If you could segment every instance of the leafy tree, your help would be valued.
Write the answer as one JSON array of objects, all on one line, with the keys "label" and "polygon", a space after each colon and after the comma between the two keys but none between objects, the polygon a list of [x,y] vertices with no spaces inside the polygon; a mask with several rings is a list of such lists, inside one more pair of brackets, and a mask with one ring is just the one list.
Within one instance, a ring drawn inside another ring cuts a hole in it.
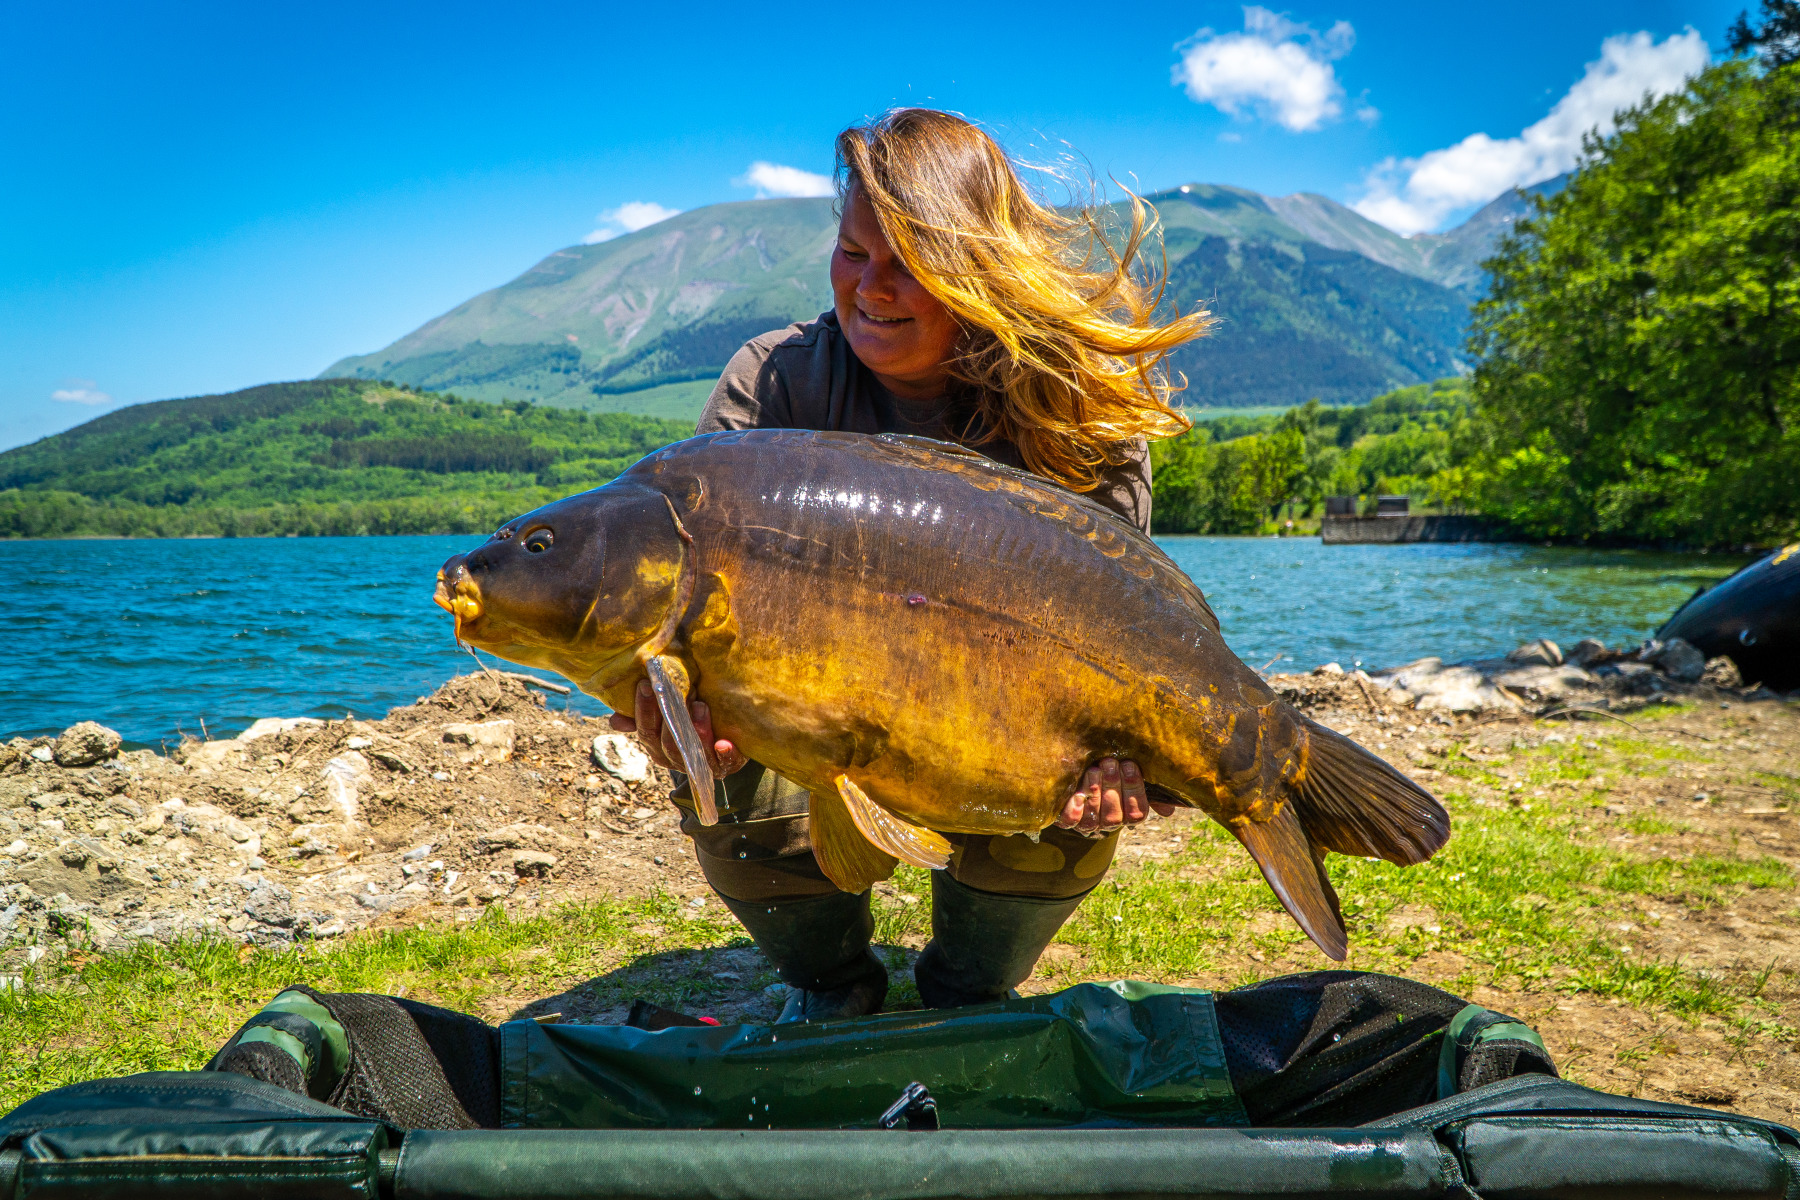
[{"label": "leafy tree", "polygon": [[1615,135],[1588,140],[1580,172],[1506,239],[1490,262],[1492,292],[1475,310],[1471,343],[1479,358],[1473,382],[1479,417],[1472,493],[1481,509],[1537,536],[1655,539],[1712,545],[1777,542],[1800,523],[1800,298],[1800,70],[1786,66],[1761,75],[1747,62],[1736,60],[1707,69],[1678,92],[1622,112]]},{"label": "leafy tree", "polygon": [[1761,13],[1763,20],[1760,26],[1754,29],[1749,25],[1747,12],[1741,12],[1736,22],[1728,32],[1729,46],[1734,55],[1757,49],[1767,67],[1776,68],[1788,66],[1800,60],[1800,0],[1762,0]]}]

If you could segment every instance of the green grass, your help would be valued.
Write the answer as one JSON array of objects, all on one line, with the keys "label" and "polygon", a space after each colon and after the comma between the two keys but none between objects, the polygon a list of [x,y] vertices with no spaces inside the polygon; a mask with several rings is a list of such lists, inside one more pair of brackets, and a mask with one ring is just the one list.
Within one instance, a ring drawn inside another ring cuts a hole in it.
[{"label": "green grass", "polygon": [[691,425],[699,416],[717,381],[715,377],[666,384],[627,392],[596,395],[590,389],[584,392],[570,391],[549,401],[552,406],[572,408],[593,413],[620,413],[683,421]]},{"label": "green grass", "polygon": [[[728,946],[744,937],[734,920],[693,913],[667,894],[629,901],[568,905],[534,917],[512,918],[497,906],[472,923],[391,930],[285,950],[258,949],[220,940],[138,944],[120,953],[77,954],[26,977],[22,987],[0,992],[0,1112],[41,1091],[82,1080],[145,1070],[183,1070],[199,1068],[248,1015],[284,987],[300,981],[323,990],[403,994],[471,1012],[496,997],[540,998],[609,973],[618,980],[609,987],[674,1005],[707,998],[718,990],[700,956],[682,984],[659,986],[656,980],[631,978],[633,959]],[[604,984],[594,999],[607,1004],[619,999]]]}]

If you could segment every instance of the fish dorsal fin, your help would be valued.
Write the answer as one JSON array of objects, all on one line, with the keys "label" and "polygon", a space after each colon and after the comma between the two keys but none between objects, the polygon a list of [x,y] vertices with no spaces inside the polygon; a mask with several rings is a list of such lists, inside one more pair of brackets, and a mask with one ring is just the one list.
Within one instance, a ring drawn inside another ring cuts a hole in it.
[{"label": "fish dorsal fin", "polygon": [[877,848],[861,833],[840,793],[835,790],[811,792],[809,808],[810,838],[814,854],[823,873],[841,891],[857,894],[892,876],[898,861],[896,857]]},{"label": "fish dorsal fin", "polygon": [[715,794],[715,782],[706,748],[692,720],[687,703],[689,683],[685,668],[678,659],[659,655],[648,660],[645,665],[664,722],[673,736],[680,752],[700,822],[708,826],[717,824],[719,819]]},{"label": "fish dorsal fin", "polygon": [[1239,839],[1252,856],[1276,896],[1303,931],[1331,959],[1342,962],[1347,954],[1347,934],[1336,895],[1322,864],[1323,851],[1314,848],[1291,803],[1282,802],[1274,816],[1265,821],[1246,820],[1227,822],[1227,828]]},{"label": "fish dorsal fin", "polygon": [[936,832],[905,821],[877,805],[846,775],[839,775],[835,781],[837,789],[856,827],[867,840],[881,850],[910,865],[927,869],[941,869],[948,864],[952,848],[948,840]]}]

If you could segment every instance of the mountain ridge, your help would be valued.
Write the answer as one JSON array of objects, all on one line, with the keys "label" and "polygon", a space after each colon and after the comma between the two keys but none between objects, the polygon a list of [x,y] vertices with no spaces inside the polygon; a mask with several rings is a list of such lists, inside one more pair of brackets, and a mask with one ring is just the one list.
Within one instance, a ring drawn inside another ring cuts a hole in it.
[{"label": "mountain ridge", "polygon": [[[563,407],[692,417],[729,356],[750,337],[818,314],[832,305],[826,271],[835,231],[831,199],[746,200],[706,206],[606,242],[558,249],[509,282],[479,294],[376,352],[342,358],[319,376],[385,380],[492,401],[522,399]],[[1215,335],[1176,354],[1173,365],[1189,376],[1189,405],[1236,407],[1288,404],[1314,397],[1339,405],[1465,369],[1460,356],[1468,308],[1485,284],[1478,265],[1528,202],[1510,191],[1449,232],[1406,238],[1317,193],[1272,197],[1228,185],[1189,183],[1145,196],[1158,209],[1170,270],[1170,301],[1185,310],[1205,306],[1222,319]]]}]

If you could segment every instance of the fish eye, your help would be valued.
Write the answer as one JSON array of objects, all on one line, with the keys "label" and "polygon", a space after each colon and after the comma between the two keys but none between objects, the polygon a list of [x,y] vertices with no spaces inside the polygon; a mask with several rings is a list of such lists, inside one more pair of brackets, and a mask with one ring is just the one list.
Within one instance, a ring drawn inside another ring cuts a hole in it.
[{"label": "fish eye", "polygon": [[525,537],[523,544],[525,549],[531,553],[537,554],[545,552],[552,546],[554,539],[552,531],[547,528],[541,528],[533,531]]}]

